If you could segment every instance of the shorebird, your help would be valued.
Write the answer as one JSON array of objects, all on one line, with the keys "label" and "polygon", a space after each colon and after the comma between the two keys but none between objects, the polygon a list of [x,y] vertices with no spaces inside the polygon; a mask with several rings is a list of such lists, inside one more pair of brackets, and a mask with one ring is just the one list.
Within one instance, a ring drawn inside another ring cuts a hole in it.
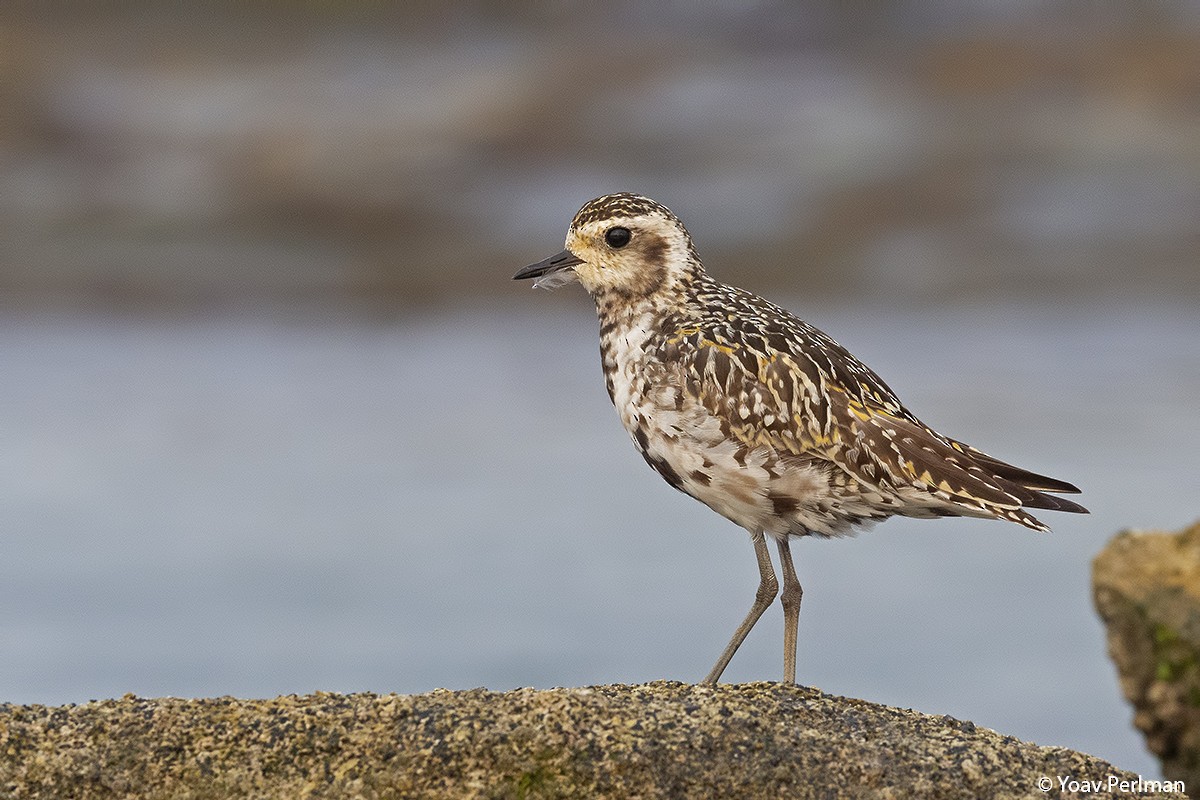
[{"label": "shorebird", "polygon": [[[895,515],[923,518],[965,516],[1008,520],[1039,531],[1050,530],[1025,508],[1087,513],[1083,506],[1047,493],[1078,493],[1075,485],[1019,468],[935,431],[910,413],[880,377],[826,334],[759,296],[716,280],[707,274],[685,226],[667,207],[644,196],[622,192],[590,200],[574,215],[563,252],[520,270],[513,279],[539,278],[535,287],[580,282],[594,300],[600,324],[600,348],[607,391],[638,451],[663,480],[750,532],[761,580],[752,607],[703,682],[714,685],[760,616],[779,594],[784,612],[784,681],[795,683],[797,629],[802,593],[788,544],[792,536],[834,537]],[[781,594],[765,536],[775,539],[783,580]]]}]

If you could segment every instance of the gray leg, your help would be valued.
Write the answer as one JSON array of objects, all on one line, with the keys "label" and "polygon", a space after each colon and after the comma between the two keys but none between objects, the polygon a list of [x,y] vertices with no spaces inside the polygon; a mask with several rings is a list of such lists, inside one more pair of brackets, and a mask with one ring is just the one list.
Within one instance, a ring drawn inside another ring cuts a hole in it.
[{"label": "gray leg", "polygon": [[803,592],[794,568],[789,544],[786,538],[777,539],[783,577],[783,585],[781,600],[784,610],[785,625],[784,632],[784,682],[794,684],[796,673],[796,653],[798,620]]},{"label": "gray leg", "polygon": [[751,534],[760,573],[760,582],[753,605],[744,620],[735,632],[725,649],[703,683],[711,685],[716,683],[733,656],[752,628],[777,595],[778,583],[771,562],[763,531],[756,531]]}]

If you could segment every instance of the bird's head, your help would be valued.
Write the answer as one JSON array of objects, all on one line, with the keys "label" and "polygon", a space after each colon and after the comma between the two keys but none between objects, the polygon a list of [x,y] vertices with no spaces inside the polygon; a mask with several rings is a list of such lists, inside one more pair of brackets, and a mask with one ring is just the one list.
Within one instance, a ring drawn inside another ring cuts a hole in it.
[{"label": "bird's head", "polygon": [[565,251],[520,270],[513,279],[540,278],[534,285],[552,287],[578,280],[594,298],[613,295],[629,300],[649,297],[701,269],[690,235],[680,220],[666,207],[646,197],[629,193],[618,193],[600,197],[586,203],[575,216],[567,233]]}]

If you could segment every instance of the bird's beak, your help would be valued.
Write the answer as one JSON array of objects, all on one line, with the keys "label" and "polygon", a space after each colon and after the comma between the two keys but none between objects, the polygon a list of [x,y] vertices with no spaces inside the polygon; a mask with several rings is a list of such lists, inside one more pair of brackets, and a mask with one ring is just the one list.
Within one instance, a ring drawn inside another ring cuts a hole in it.
[{"label": "bird's beak", "polygon": [[568,250],[563,251],[544,260],[523,268],[513,276],[514,280],[534,278],[564,270],[583,263],[583,261]]}]

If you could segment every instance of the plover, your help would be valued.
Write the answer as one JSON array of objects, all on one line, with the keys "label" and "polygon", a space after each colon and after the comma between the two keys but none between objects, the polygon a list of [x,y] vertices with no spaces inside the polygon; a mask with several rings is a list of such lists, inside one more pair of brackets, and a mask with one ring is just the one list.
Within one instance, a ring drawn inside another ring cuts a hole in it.
[{"label": "plover", "polygon": [[684,224],[666,206],[640,195],[620,192],[587,202],[572,219],[563,252],[520,270],[513,279],[539,278],[535,286],[579,281],[594,299],[600,323],[600,348],[607,391],[638,451],[664,480],[750,532],[761,578],[753,605],[704,681],[715,683],[755,623],[780,591],[765,538],[774,538],[780,558],[784,617],[784,680],[795,682],[796,638],[802,591],[792,561],[788,540],[797,536],[832,537],[895,515],[914,517],[968,516],[1008,520],[1042,532],[1049,529],[1025,508],[1087,513],[1083,506],[1047,493],[1078,493],[1075,485],[1018,468],[931,429],[906,409],[884,381],[829,336],[771,302],[708,276]]}]

